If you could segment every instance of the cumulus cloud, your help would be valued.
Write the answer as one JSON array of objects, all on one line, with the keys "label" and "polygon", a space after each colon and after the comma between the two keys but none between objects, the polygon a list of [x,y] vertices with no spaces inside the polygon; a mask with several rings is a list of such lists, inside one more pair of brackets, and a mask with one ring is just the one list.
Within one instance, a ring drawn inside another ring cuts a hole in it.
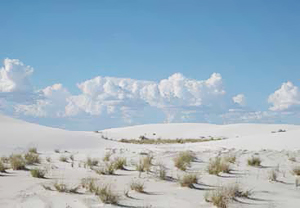
[{"label": "cumulus cloud", "polygon": [[273,105],[270,108],[270,110],[275,111],[282,111],[289,110],[293,108],[298,107],[300,106],[300,92],[298,87],[292,84],[294,83],[291,82],[285,82],[287,83],[283,83],[280,88],[273,93],[268,97],[268,102]]},{"label": "cumulus cloud", "polygon": [[29,77],[33,72],[33,68],[29,66],[24,65],[22,62],[16,59],[10,59],[6,58],[3,63],[3,67],[0,70],[0,92],[27,92],[33,90],[29,81]]},{"label": "cumulus cloud", "polygon": [[239,94],[237,95],[232,98],[233,102],[241,106],[245,106],[246,104],[246,98],[244,94]]}]

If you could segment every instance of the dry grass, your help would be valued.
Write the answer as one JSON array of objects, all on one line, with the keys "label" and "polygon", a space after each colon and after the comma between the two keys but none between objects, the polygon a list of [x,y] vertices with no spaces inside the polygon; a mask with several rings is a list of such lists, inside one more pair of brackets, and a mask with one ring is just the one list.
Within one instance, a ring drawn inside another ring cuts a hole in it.
[{"label": "dry grass", "polygon": [[296,157],[292,156],[288,158],[290,159],[289,160],[293,162],[297,162]]},{"label": "dry grass", "polygon": [[53,186],[54,186],[55,190],[59,191],[57,192],[72,193],[78,193],[78,188],[79,190],[80,186],[76,186],[71,188],[66,185],[65,183],[61,183],[55,182]]},{"label": "dry grass", "polygon": [[116,170],[124,170],[127,163],[126,158],[123,158],[119,157],[114,160],[114,165]]},{"label": "dry grass", "polygon": [[215,206],[219,208],[228,208],[229,203],[237,198],[247,198],[253,193],[250,191],[243,191],[238,184],[234,184],[236,185],[230,185],[225,187],[221,187],[213,191],[206,192],[205,196],[204,196],[206,201],[209,202],[210,202]]},{"label": "dry grass", "polygon": [[158,175],[161,180],[166,180],[167,177],[166,172],[166,167],[164,165],[160,164],[159,166]]},{"label": "dry grass", "polygon": [[252,166],[257,167],[261,166],[261,159],[258,157],[252,157],[248,159],[247,162],[249,166]]},{"label": "dry grass", "polygon": [[4,163],[9,163],[9,158],[5,156],[2,156],[0,159],[1,162]]},{"label": "dry grass", "polygon": [[222,158],[218,157],[214,159],[209,160],[208,168],[207,169],[209,174],[218,175],[222,172],[225,173],[229,173],[230,171],[230,166],[229,162],[226,161]]},{"label": "dry grass", "polygon": [[296,166],[298,167],[294,167],[292,170],[292,173],[297,176],[300,176],[300,166]]},{"label": "dry grass", "polygon": [[193,183],[194,184],[198,182],[198,178],[196,174],[185,174],[185,175],[180,178],[179,177],[179,182],[182,187],[187,187],[192,188],[194,187]]},{"label": "dry grass", "polygon": [[144,193],[145,186],[144,183],[143,183],[139,181],[132,181],[130,184],[130,189],[140,193]]},{"label": "dry grass", "polygon": [[268,176],[269,181],[271,181],[276,182],[278,177],[278,174],[276,170],[273,169],[269,171]]},{"label": "dry grass", "polygon": [[204,142],[211,141],[215,141],[222,140],[222,138],[217,138],[199,139],[150,139],[146,138],[148,139],[122,139],[119,141],[124,143],[141,144],[176,144],[193,143]]},{"label": "dry grass", "polygon": [[96,166],[100,163],[99,162],[97,159],[88,157],[86,161],[86,165],[90,167]]},{"label": "dry grass", "polygon": [[64,162],[68,162],[68,158],[66,156],[62,155],[61,155],[59,159],[59,161]]},{"label": "dry grass", "polygon": [[1,173],[5,173],[6,169],[7,169],[3,162],[1,160],[0,162],[0,171]]},{"label": "dry grass", "polygon": [[180,152],[174,159],[174,163],[175,167],[176,167],[181,170],[184,171],[186,171],[187,167],[189,167],[191,163],[195,158],[194,154],[192,152],[188,151],[183,151],[185,152]]},{"label": "dry grass", "polygon": [[147,155],[147,156],[140,159],[138,164],[136,164],[136,170],[138,170],[140,172],[150,172],[152,164],[153,156]]},{"label": "dry grass", "polygon": [[94,178],[83,178],[81,181],[81,186],[89,191],[89,192],[94,193],[96,192],[97,188],[96,183],[96,179]]},{"label": "dry grass", "polygon": [[37,148],[33,147],[32,147],[28,149],[28,152],[36,154],[38,153],[37,150]]},{"label": "dry grass", "polygon": [[118,203],[120,199],[120,195],[119,195],[113,191],[109,185],[105,185],[102,187],[98,187],[96,193],[97,197],[98,195],[100,199],[103,203],[108,204],[118,204]]},{"label": "dry grass", "polygon": [[31,165],[35,164],[40,163],[40,159],[38,154],[36,153],[30,152],[30,151],[26,153],[24,157],[26,161],[26,164]]},{"label": "dry grass", "polygon": [[224,157],[224,160],[227,162],[231,163],[235,163],[236,161],[236,155],[230,154],[232,155],[228,155]]},{"label": "dry grass", "polygon": [[41,169],[35,168],[36,169],[31,169],[30,172],[32,176],[32,177],[39,178],[45,178],[46,171]]},{"label": "dry grass", "polygon": [[111,158],[112,154],[111,152],[107,152],[103,158],[103,161],[106,162],[110,161],[110,156]]},{"label": "dry grass", "polygon": [[22,155],[18,154],[12,154],[10,157],[10,164],[12,169],[15,170],[24,170],[26,169],[25,164],[26,166],[26,162]]},{"label": "dry grass", "polygon": [[104,167],[101,167],[97,169],[94,169],[97,174],[104,175],[113,175],[115,171],[115,166],[114,162],[107,162],[109,163],[105,163]]}]

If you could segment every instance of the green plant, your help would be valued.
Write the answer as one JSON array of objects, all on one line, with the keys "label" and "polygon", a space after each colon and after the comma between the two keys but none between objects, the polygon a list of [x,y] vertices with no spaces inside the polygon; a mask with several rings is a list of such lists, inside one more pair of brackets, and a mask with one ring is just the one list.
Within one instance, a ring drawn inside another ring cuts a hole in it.
[{"label": "green plant", "polygon": [[95,193],[97,189],[95,181],[97,180],[94,178],[83,178],[81,181],[81,183],[82,187],[86,189],[92,193]]},{"label": "green plant", "polygon": [[166,167],[164,165],[160,164],[159,167],[158,174],[160,179],[162,180],[166,180],[167,177],[166,172]]},{"label": "green plant", "polygon": [[115,170],[115,164],[112,162],[107,162],[109,163],[105,163],[105,166],[97,169],[95,169],[95,172],[101,175],[113,175]]},{"label": "green plant", "polygon": [[176,167],[181,170],[184,171],[186,171],[187,167],[189,167],[191,163],[195,158],[194,154],[192,152],[188,151],[183,151],[185,152],[180,152],[174,159],[174,163],[175,167]]},{"label": "green plant", "polygon": [[27,152],[24,157],[26,161],[26,164],[30,165],[38,163],[40,163],[40,159],[38,154],[30,152]]},{"label": "green plant", "polygon": [[23,155],[18,154],[14,154],[10,156],[10,164],[12,169],[15,170],[24,170],[26,169],[25,164],[26,166],[26,162],[25,159],[21,156]]},{"label": "green plant", "polygon": [[198,182],[198,178],[196,174],[185,174],[183,177],[179,178],[179,182],[182,187],[187,187],[192,188],[194,187],[193,183],[194,184]]},{"label": "green plant", "polygon": [[248,159],[247,162],[249,166],[253,166],[257,167],[261,166],[261,159],[258,157],[252,157]]},{"label": "green plant", "polygon": [[217,157],[215,158],[210,160],[208,166],[208,168],[207,169],[209,174],[218,175],[222,172],[227,173],[231,172],[230,171],[230,164],[222,159],[223,158]]},{"label": "green plant", "polygon": [[1,160],[0,163],[0,172],[4,173],[5,172],[7,168],[5,166]]},{"label": "green plant", "polygon": [[32,153],[37,154],[37,148],[33,147],[32,147],[28,149],[28,152]]},{"label": "green plant", "polygon": [[114,165],[116,170],[124,170],[127,163],[126,160],[126,158],[123,158],[119,157],[114,160]]},{"label": "green plant", "polygon": [[97,166],[99,162],[97,159],[92,158],[88,157],[86,163],[86,165],[90,167]]},{"label": "green plant", "polygon": [[112,153],[111,152],[107,152],[104,157],[103,160],[104,162],[108,162],[109,161],[111,156],[112,156]]},{"label": "green plant", "polygon": [[32,176],[32,177],[39,178],[44,178],[46,173],[46,171],[41,169],[35,168],[36,169],[31,169],[30,172]]}]

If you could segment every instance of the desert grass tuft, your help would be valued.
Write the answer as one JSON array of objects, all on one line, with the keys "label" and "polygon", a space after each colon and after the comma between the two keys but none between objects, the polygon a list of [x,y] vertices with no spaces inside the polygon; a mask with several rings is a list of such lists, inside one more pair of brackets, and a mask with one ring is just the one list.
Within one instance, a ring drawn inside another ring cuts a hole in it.
[{"label": "desert grass tuft", "polygon": [[100,199],[103,203],[108,204],[118,204],[118,203],[120,200],[120,195],[119,195],[112,190],[110,185],[105,185],[101,187],[99,187],[97,188],[96,195],[99,196]]},{"label": "desert grass tuft", "polygon": [[236,155],[232,154],[225,156],[224,159],[225,161],[231,163],[235,163],[236,161]]},{"label": "desert grass tuft", "polygon": [[111,152],[107,152],[103,158],[102,160],[105,162],[111,161],[110,160],[110,156],[111,158],[112,154]]},{"label": "desert grass tuft", "polygon": [[12,154],[10,157],[10,164],[12,169],[15,170],[26,170],[26,166],[25,168],[26,162],[22,155],[18,154]]},{"label": "desert grass tuft", "polygon": [[26,160],[26,164],[31,165],[40,163],[40,159],[38,154],[36,153],[31,152],[27,152],[24,156],[25,160]]},{"label": "desert grass tuft", "polygon": [[140,172],[150,172],[152,164],[153,156],[147,155],[146,157],[140,158],[139,162],[136,165],[136,170]]},{"label": "desert grass tuft", "polygon": [[185,175],[179,178],[179,182],[182,187],[185,187],[194,188],[194,184],[198,182],[198,176],[195,174],[188,173],[190,174],[185,174]]},{"label": "desert grass tuft", "polygon": [[222,158],[220,157],[216,157],[218,158],[212,159],[210,160],[207,168],[209,174],[218,175],[222,172],[225,173],[229,173],[230,171],[230,166],[229,162],[228,162]]},{"label": "desert grass tuft", "polygon": [[9,163],[9,158],[5,156],[2,156],[0,159],[1,162],[4,163]]},{"label": "desert grass tuft", "polygon": [[127,163],[126,158],[117,157],[114,161],[114,165],[116,170],[124,170]]},{"label": "desert grass tuft", "polygon": [[159,167],[158,171],[158,175],[161,180],[166,180],[167,179],[166,168],[164,165],[160,164]]},{"label": "desert grass tuft", "polygon": [[131,181],[130,185],[130,189],[140,193],[144,193],[145,186],[144,183],[143,183],[139,181],[133,181],[135,180]]},{"label": "desert grass tuft", "polygon": [[101,168],[94,169],[97,174],[104,175],[113,175],[115,171],[115,166],[114,162],[109,162],[105,163],[104,167],[99,167]]},{"label": "desert grass tuft", "polygon": [[184,171],[188,170],[187,169],[187,167],[189,167],[191,163],[195,158],[194,154],[192,152],[188,151],[183,151],[185,152],[180,152],[174,159],[174,163],[175,167],[176,167],[181,170]]},{"label": "desert grass tuft", "polygon": [[268,176],[269,181],[276,182],[278,177],[278,172],[274,169],[273,169],[269,171]]},{"label": "desert grass tuft", "polygon": [[54,186],[55,190],[59,191],[57,192],[73,193],[78,193],[78,188],[79,190],[80,186],[77,186],[70,188],[64,183],[61,183],[55,182],[53,186]]},{"label": "desert grass tuft", "polygon": [[45,178],[46,171],[41,169],[35,168],[36,169],[31,169],[30,172],[32,176],[32,177],[39,178]]},{"label": "desert grass tuft", "polygon": [[89,191],[89,192],[94,193],[96,192],[97,188],[96,183],[96,179],[94,178],[83,178],[81,181],[81,186]]},{"label": "desert grass tuft", "polygon": [[33,147],[32,147],[28,149],[28,152],[36,154],[38,153],[37,150],[37,148]]},{"label": "desert grass tuft", "polygon": [[59,159],[59,161],[64,162],[68,162],[68,158],[66,156],[62,155],[61,155]]},{"label": "desert grass tuft", "polygon": [[7,169],[3,162],[1,160],[0,162],[0,171],[1,173],[5,173],[6,169]]},{"label": "desert grass tuft", "polygon": [[91,168],[91,167],[96,166],[100,163],[99,162],[98,159],[88,157],[86,161],[86,165]]},{"label": "desert grass tuft", "polygon": [[294,167],[292,170],[292,173],[297,176],[300,176],[300,166],[296,166],[298,167]]},{"label": "desert grass tuft", "polygon": [[252,166],[257,167],[261,166],[261,159],[258,157],[252,157],[248,159],[247,162],[249,166]]}]

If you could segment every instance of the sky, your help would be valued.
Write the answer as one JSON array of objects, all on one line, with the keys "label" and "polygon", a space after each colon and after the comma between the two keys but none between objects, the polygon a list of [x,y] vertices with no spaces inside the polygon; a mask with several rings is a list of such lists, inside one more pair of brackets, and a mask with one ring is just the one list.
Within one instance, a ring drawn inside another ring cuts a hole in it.
[{"label": "sky", "polygon": [[202,122],[222,124],[246,122],[257,123],[287,123],[300,124],[300,2],[289,0],[284,1],[272,0],[196,0],[150,0],[125,0],[55,1],[12,0],[0,2],[0,110],[2,114],[45,125],[73,130],[93,130],[138,124],[172,122]]}]

